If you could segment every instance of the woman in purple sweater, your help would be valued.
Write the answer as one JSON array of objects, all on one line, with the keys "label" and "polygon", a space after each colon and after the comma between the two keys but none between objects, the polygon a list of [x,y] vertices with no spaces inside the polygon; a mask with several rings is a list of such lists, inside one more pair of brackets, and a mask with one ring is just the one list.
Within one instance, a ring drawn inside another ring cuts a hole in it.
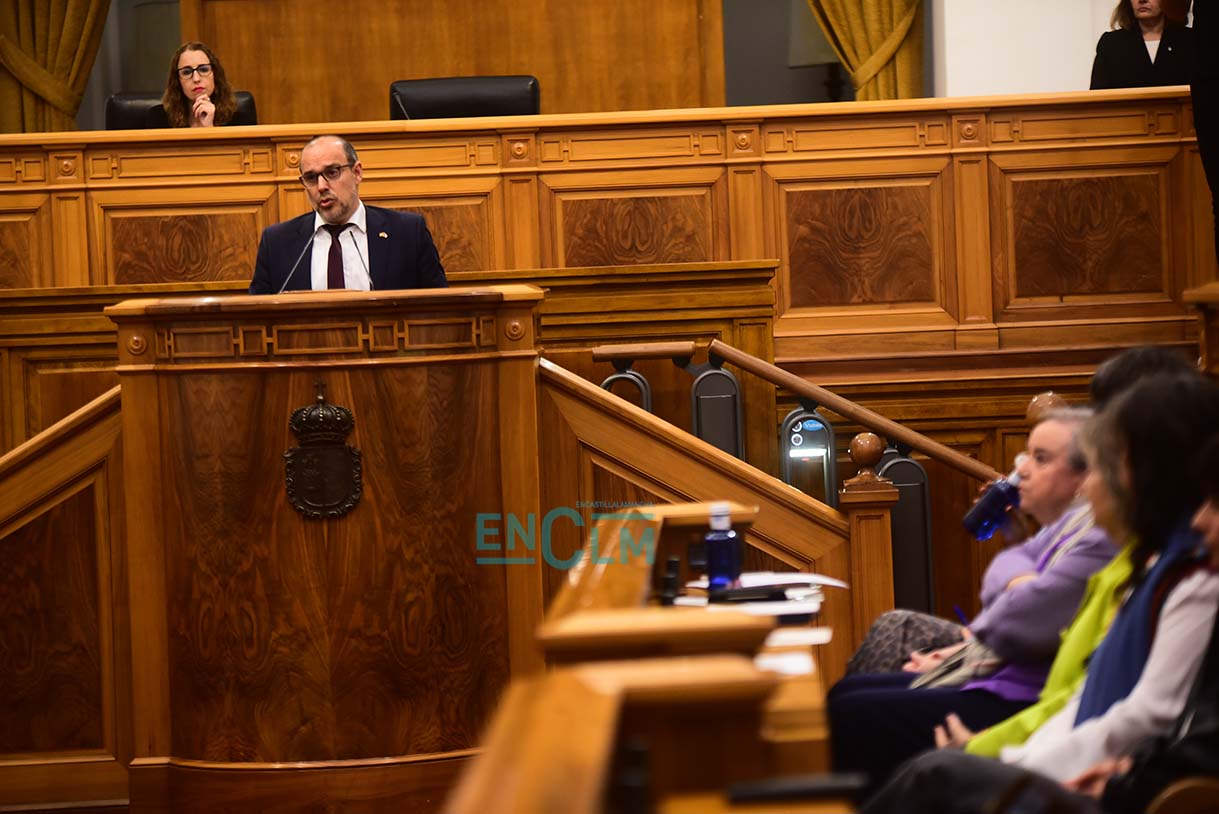
[{"label": "woman in purple sweater", "polygon": [[901,672],[850,675],[835,685],[827,696],[835,770],[866,772],[874,785],[883,782],[902,761],[934,745],[934,727],[953,711],[975,731],[1003,720],[1036,700],[1059,643],[1060,634],[1075,614],[1089,577],[1107,563],[1117,551],[1102,529],[1094,525],[1090,506],[1076,497],[1087,469],[1075,443],[1075,435],[1090,413],[1081,409],[1050,412],[1029,434],[1028,458],[1021,466],[1021,508],[1040,522],[1042,529],[1028,541],[999,553],[986,572],[981,594],[984,610],[959,634],[965,639],[976,638],[1002,665],[985,677],[957,686],[911,688],[921,671],[932,668],[945,653],[964,643],[925,657],[914,655]]}]

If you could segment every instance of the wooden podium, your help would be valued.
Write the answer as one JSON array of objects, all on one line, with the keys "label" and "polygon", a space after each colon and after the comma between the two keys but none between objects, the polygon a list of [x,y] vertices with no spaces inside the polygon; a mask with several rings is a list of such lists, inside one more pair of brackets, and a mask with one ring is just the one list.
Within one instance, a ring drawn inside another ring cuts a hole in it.
[{"label": "wooden podium", "polygon": [[541,666],[532,632],[543,615],[540,564],[481,564],[475,550],[479,515],[524,518],[538,513],[535,311],[542,292],[526,284],[417,292],[322,292],[273,297],[236,296],[130,300],[106,309],[118,326],[134,700],[130,798],[131,812],[433,810],[468,758],[509,679]]}]

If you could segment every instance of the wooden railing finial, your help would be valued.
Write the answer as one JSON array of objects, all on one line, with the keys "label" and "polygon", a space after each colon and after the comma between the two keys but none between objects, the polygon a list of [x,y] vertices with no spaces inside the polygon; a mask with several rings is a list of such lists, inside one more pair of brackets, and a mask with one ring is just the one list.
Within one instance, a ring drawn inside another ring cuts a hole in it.
[{"label": "wooden railing finial", "polygon": [[888,480],[877,475],[875,468],[884,453],[885,446],[879,436],[871,432],[863,432],[856,435],[851,441],[848,448],[849,455],[858,468],[856,476],[844,481],[844,491],[854,491],[867,490],[880,483],[889,484]]}]

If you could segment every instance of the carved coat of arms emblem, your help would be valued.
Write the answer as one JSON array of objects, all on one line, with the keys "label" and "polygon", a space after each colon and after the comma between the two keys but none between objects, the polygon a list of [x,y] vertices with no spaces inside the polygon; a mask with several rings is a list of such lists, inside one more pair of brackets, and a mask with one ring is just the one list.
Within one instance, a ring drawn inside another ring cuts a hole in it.
[{"label": "carved coat of arms emblem", "polygon": [[300,444],[285,451],[285,483],[288,499],[298,512],[311,518],[333,518],[343,516],[353,508],[360,499],[362,491],[360,451],[345,442],[354,428],[354,420],[350,409],[326,402],[323,385],[319,382],[316,403],[295,409],[288,424]]}]

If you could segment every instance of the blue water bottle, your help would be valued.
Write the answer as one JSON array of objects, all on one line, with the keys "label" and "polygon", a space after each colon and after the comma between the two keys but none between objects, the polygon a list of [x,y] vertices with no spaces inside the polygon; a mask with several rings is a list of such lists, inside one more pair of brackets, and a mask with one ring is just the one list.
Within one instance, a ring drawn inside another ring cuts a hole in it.
[{"label": "blue water bottle", "polygon": [[963,524],[972,536],[981,541],[990,539],[998,528],[1003,525],[1008,510],[1018,508],[1020,501],[1018,486],[1020,482],[1018,471],[1024,460],[1024,452],[1016,460],[1016,466],[1009,475],[996,481],[987,488],[963,518]]},{"label": "blue water bottle", "polygon": [[741,544],[739,537],[732,529],[729,504],[725,502],[718,502],[711,505],[710,529],[705,536],[705,546],[708,577],[708,590],[713,591],[738,587],[742,567]]}]

